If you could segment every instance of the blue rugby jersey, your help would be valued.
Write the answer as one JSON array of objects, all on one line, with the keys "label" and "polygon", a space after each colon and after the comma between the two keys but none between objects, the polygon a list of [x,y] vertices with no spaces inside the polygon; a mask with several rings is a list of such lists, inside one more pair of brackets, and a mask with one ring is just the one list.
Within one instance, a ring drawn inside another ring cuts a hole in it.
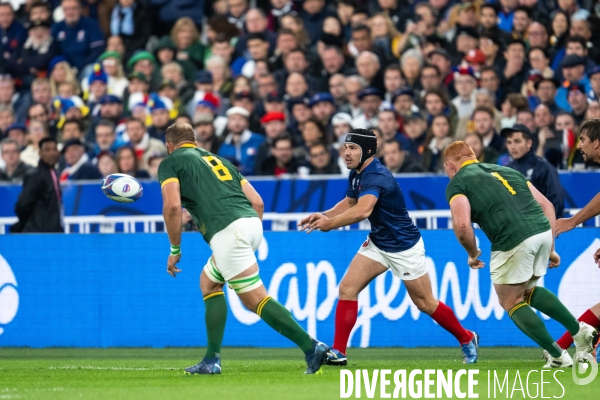
[{"label": "blue rugby jersey", "polygon": [[400,252],[412,248],[421,238],[420,232],[409,217],[402,192],[398,183],[391,173],[376,158],[359,174],[353,169],[349,176],[347,197],[358,199],[362,196],[369,194],[376,196],[378,200],[369,218],[371,225],[371,230],[369,237],[379,249],[389,252]]}]

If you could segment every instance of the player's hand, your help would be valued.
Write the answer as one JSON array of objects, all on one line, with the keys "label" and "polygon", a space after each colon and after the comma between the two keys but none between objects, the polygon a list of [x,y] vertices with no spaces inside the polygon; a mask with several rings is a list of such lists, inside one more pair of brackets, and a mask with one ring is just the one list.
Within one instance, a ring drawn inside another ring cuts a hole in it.
[{"label": "player's hand", "polygon": [[559,254],[554,251],[552,251],[549,258],[549,263],[548,267],[551,268],[555,268],[559,266],[560,264],[561,259],[559,255]]},{"label": "player's hand", "polygon": [[182,271],[181,270],[177,268],[176,264],[180,261],[181,255],[181,254],[175,256],[171,255],[170,254],[168,259],[167,266],[167,271],[171,276],[176,277],[177,272],[178,273]]},{"label": "player's hand", "polygon": [[305,230],[308,229],[308,225],[315,219],[315,216],[319,215],[318,213],[314,213],[301,220],[297,225],[299,227],[301,227],[301,230]]},{"label": "player's hand", "polygon": [[481,260],[477,258],[481,255],[481,250],[477,248],[477,252],[474,257],[470,256],[468,258],[468,265],[473,269],[479,269],[483,268],[486,264]]},{"label": "player's hand", "polygon": [[600,249],[599,249],[595,252],[594,256],[594,260],[597,264],[600,269]]},{"label": "player's hand", "polygon": [[315,230],[319,230],[323,232],[327,232],[327,231],[331,230],[331,220],[326,216],[322,214],[314,214],[310,222],[302,226],[302,230],[306,230],[307,235],[308,234]]},{"label": "player's hand", "polygon": [[574,223],[572,218],[561,218],[556,221],[555,226],[555,234],[557,238],[560,234],[561,234],[569,231],[575,228],[575,223]]}]

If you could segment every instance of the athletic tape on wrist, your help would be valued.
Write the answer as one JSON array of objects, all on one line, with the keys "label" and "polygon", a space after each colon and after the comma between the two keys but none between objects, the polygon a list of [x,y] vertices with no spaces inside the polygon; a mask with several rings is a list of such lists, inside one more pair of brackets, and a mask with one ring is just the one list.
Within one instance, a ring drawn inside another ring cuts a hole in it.
[{"label": "athletic tape on wrist", "polygon": [[177,246],[171,245],[170,248],[170,255],[176,256],[181,254],[181,252],[180,245],[175,245]]}]

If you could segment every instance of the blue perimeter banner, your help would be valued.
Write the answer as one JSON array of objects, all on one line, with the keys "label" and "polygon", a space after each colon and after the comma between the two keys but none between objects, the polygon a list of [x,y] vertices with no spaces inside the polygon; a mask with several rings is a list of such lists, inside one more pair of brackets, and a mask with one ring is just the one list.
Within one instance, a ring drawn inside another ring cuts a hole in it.
[{"label": "blue perimeter banner", "polygon": [[[205,346],[204,309],[198,282],[199,273],[211,253],[199,234],[188,233],[183,235],[181,273],[174,279],[166,273],[168,242],[166,234],[64,235],[0,235],[0,346],[66,346],[89,347],[130,346]],[[257,254],[261,268],[261,277],[271,295],[284,304],[311,334],[328,343],[332,342],[338,285],[349,263],[366,236],[366,231],[337,231],[327,233],[267,232]],[[450,230],[423,231],[434,295],[452,307],[465,327],[479,332],[482,346],[530,346],[535,344],[517,329],[499,305],[491,284],[488,266],[481,270],[470,270],[466,264],[467,256]],[[358,322],[351,339],[352,346],[373,347],[398,346],[458,346],[453,337],[416,309],[400,281],[389,272],[377,278],[360,296]],[[600,271],[593,261],[593,254],[600,246],[599,229],[581,228],[563,235],[557,240],[557,248],[562,257],[562,266],[549,271],[541,283],[557,294],[576,316],[600,300]],[[231,290],[227,289],[229,312],[224,342],[228,346],[287,347],[293,344],[273,331],[253,313],[245,309]],[[489,261],[490,244],[481,231],[476,231],[485,262]],[[553,321],[546,321],[555,339],[565,330]]]},{"label": "blue perimeter banner", "polygon": [[[249,179],[264,199],[266,212],[290,213],[295,212],[315,212],[330,208],[345,197],[348,179],[336,177],[329,179],[318,177],[314,179],[288,179],[254,178]],[[69,184],[63,187],[63,198],[66,216],[109,215],[157,215],[162,213],[162,203],[159,183],[154,181],[143,181],[144,195],[137,203],[121,204],[110,200],[101,193],[101,183]],[[449,181],[446,176],[436,175],[412,175],[397,177],[405,197],[407,208],[413,210],[449,209],[445,196],[445,190]],[[565,203],[567,208],[582,208],[597,193],[600,186],[600,172],[571,172],[560,174],[560,179],[565,191]],[[0,217],[14,216],[14,206],[21,191],[21,185],[0,185]]]}]

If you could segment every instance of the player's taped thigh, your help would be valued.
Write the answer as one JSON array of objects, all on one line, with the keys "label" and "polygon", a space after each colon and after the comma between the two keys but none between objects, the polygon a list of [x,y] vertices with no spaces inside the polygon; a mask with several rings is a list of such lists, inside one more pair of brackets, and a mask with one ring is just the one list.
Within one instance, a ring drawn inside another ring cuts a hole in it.
[{"label": "player's taped thigh", "polygon": [[238,294],[246,293],[256,289],[262,286],[263,284],[258,271],[257,271],[249,275],[239,278],[230,280],[227,285],[232,289]]},{"label": "player's taped thigh", "polygon": [[225,280],[222,275],[217,269],[212,257],[212,255],[203,269],[210,280],[215,283],[220,284],[225,284]]}]

